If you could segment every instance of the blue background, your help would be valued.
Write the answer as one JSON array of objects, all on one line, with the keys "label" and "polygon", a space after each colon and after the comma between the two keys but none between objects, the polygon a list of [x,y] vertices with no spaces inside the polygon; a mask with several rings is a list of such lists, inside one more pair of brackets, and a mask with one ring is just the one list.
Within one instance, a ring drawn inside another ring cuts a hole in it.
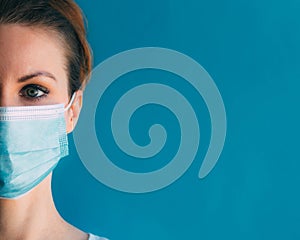
[{"label": "blue background", "polygon": [[[226,143],[218,163],[214,169],[205,179],[201,180],[197,177],[209,140],[210,129],[209,116],[201,97],[194,97],[192,90],[184,90],[193,106],[197,104],[203,105],[203,111],[197,112],[201,129],[201,145],[196,158],[189,170],[178,180],[168,187],[155,192],[143,194],[133,194],[120,192],[107,187],[92,177],[84,167],[77,154],[72,135],[69,135],[70,155],[62,160],[53,173],[53,192],[57,208],[66,220],[85,231],[108,237],[112,240],[122,239],[135,240],[170,239],[174,240],[185,239],[300,239],[300,181],[299,132],[300,46],[300,2],[296,0],[277,1],[271,0],[254,0],[250,1],[230,0],[226,1],[216,0],[205,1],[199,0],[181,1],[177,0],[94,1],[77,0],[88,19],[88,38],[94,54],[94,66],[113,55],[132,48],[154,46],[174,49],[190,56],[202,65],[211,75],[218,87],[225,103],[228,121],[228,129]],[[175,77],[154,71],[141,71],[124,76],[130,80],[139,79],[161,81],[170,81]],[[117,157],[119,166],[135,171],[152,170],[159,167],[159,161],[145,166],[138,166],[133,161],[128,164]],[[134,125],[149,118],[140,114],[133,119],[131,130],[137,141],[143,142],[145,137]],[[162,123],[165,119],[171,119],[170,125],[178,126],[172,115],[164,109],[156,109]],[[171,155],[178,144],[178,131],[174,131],[169,150]],[[116,87],[121,91],[127,87],[121,85]]]}]

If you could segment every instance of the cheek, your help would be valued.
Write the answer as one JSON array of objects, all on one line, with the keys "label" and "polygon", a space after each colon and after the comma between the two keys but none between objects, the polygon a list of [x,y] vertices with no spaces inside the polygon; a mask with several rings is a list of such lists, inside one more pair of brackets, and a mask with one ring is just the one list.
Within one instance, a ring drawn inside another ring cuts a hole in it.
[{"label": "cheek", "polygon": [[61,68],[59,76],[56,78],[58,78],[54,88],[52,88],[52,90],[49,95],[49,98],[51,94],[51,99],[55,99],[56,102],[63,103],[65,107],[66,106],[67,106],[70,100],[69,91],[69,81],[68,81],[66,72],[62,69]]}]

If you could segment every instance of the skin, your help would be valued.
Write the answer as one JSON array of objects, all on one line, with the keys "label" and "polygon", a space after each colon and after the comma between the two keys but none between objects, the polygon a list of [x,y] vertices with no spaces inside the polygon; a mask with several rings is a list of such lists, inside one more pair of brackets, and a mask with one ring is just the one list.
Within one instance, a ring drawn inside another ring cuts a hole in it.
[{"label": "skin", "polygon": [[[16,106],[43,105],[64,103],[66,107],[70,99],[68,95],[68,80],[66,68],[66,59],[63,44],[57,35],[52,32],[36,27],[31,27],[9,24],[11,25],[0,25],[0,106]],[[88,235],[80,230],[69,224],[61,217],[55,207],[52,196],[51,189],[51,182],[52,174],[50,174],[37,186],[27,194],[17,199],[0,199],[0,235],[2,240],[51,240],[55,239],[60,240],[84,240],[88,239]],[[79,90],[71,107],[65,114],[67,133],[72,131],[77,122],[82,104],[82,91]],[[29,91],[34,91],[39,96],[44,96],[38,100],[32,95],[28,95]],[[34,87],[36,85],[41,86],[49,91],[46,96],[44,92]],[[40,76],[31,77],[39,73],[44,73]]]}]

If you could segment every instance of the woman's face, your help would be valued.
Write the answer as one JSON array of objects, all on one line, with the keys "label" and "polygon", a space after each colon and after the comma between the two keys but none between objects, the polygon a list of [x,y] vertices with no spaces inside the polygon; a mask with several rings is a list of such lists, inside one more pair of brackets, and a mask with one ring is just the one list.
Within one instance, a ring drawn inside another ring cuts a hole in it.
[{"label": "woman's face", "polygon": [[[41,28],[7,24],[9,25],[0,25],[0,107],[14,106],[47,105],[52,104],[63,103],[67,105],[69,101],[68,90],[68,76],[66,68],[66,58],[62,43],[56,34]],[[70,110],[66,114],[67,133],[73,130],[73,126],[77,120],[80,111],[82,92],[78,91],[75,101]]]}]

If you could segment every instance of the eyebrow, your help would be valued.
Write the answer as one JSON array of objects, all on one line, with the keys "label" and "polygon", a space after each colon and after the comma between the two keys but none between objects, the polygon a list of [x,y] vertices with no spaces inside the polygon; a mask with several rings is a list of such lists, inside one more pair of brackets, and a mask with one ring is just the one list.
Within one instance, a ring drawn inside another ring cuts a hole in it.
[{"label": "eyebrow", "polygon": [[44,76],[52,79],[56,81],[56,78],[51,73],[43,71],[38,71],[40,72],[31,73],[33,74],[26,75],[18,79],[18,82],[21,83],[22,83],[30,79],[40,76]]}]

